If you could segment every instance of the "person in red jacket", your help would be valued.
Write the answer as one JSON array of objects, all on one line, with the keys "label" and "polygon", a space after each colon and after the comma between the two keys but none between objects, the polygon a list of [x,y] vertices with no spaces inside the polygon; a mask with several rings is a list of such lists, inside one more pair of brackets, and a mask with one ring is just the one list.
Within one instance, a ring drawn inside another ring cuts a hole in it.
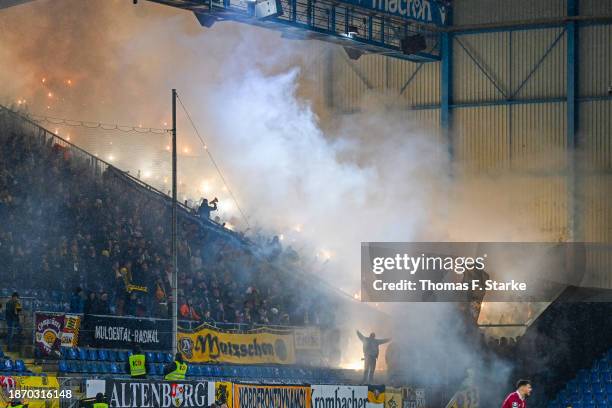
[{"label": "person in red jacket", "polygon": [[519,380],[516,386],[516,390],[508,395],[502,404],[502,408],[526,408],[526,398],[529,397],[532,391],[532,386],[530,380]]}]

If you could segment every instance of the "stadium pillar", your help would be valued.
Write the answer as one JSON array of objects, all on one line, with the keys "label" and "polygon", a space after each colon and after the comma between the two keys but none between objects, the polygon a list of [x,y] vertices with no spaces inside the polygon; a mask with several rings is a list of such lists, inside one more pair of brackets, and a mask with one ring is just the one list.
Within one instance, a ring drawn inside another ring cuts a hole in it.
[{"label": "stadium pillar", "polygon": [[176,89],[172,89],[172,213],[171,217],[172,227],[172,234],[171,238],[172,242],[172,280],[171,284],[172,298],[171,306],[172,314],[172,354],[177,353],[177,323],[178,305],[177,288],[178,284],[177,271],[177,145],[176,102],[177,96]]},{"label": "stadium pillar", "polygon": [[[566,108],[567,122],[566,126],[568,171],[567,184],[569,240],[574,241],[582,241],[581,214],[579,203],[579,184],[578,177],[579,167],[577,164],[577,150],[579,146],[578,133],[578,109],[577,100],[578,66],[578,27],[576,21],[568,21],[566,24],[567,46],[567,79]],[[578,12],[579,0],[568,0],[567,5],[567,13],[568,17],[577,16]]]},{"label": "stadium pillar", "polygon": [[452,128],[452,123],[450,106],[452,102],[452,78],[453,74],[452,69],[452,54],[453,40],[452,33],[444,32],[441,39],[441,99],[440,120],[442,132],[448,144],[448,150],[452,168],[453,157],[454,153],[453,151]]}]

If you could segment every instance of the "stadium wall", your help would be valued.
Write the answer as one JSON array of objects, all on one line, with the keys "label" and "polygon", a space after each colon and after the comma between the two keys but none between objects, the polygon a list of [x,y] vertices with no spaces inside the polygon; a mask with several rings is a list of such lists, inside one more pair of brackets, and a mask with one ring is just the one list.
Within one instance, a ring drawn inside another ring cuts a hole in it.
[{"label": "stadium wall", "polygon": [[[568,15],[612,17],[612,3],[593,0],[544,0],[535,2],[526,0],[456,0],[454,4],[454,28],[448,35],[447,60],[423,64],[372,55],[352,61],[340,47],[329,54],[329,108],[337,115],[352,114],[366,109],[370,94],[381,94],[394,98],[394,107],[407,110],[407,121],[423,121],[436,130],[446,132],[450,141],[452,158],[470,177],[488,177],[506,174],[523,177],[522,190],[539,192],[518,210],[536,218],[538,226],[548,239],[612,243],[612,211],[607,204],[612,200],[612,121],[612,95],[608,90],[612,83],[612,26],[608,20],[562,21]],[[589,269],[583,285],[612,288],[612,278],[605,266],[611,256],[599,251],[589,254]]]}]

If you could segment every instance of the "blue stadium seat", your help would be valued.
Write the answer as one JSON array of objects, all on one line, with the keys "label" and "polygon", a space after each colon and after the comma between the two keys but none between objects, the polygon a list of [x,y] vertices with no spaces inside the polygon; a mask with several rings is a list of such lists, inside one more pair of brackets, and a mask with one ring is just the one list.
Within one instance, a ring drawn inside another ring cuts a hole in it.
[{"label": "blue stadium seat", "polygon": [[92,361],[98,361],[99,359],[98,353],[96,349],[88,349],[88,359]]},{"label": "blue stadium seat", "polygon": [[146,366],[146,370],[148,375],[157,375],[157,368],[155,364],[151,363],[147,363]]},{"label": "blue stadium seat", "polygon": [[156,352],[154,358],[155,356],[155,358],[154,362],[159,363],[163,363],[165,358],[164,353],[160,352]]},{"label": "blue stadium seat", "polygon": [[96,373],[98,373],[97,366],[93,362],[87,361],[83,363],[83,372],[95,374]]},{"label": "blue stadium seat", "polygon": [[603,394],[597,394],[595,400],[595,401],[598,405],[603,404],[607,402],[607,399],[605,395]]},{"label": "blue stadium seat", "polygon": [[12,371],[14,367],[13,361],[9,359],[8,359],[4,361],[3,371]]},{"label": "blue stadium seat", "polygon": [[117,361],[124,362],[126,362],[128,357],[127,351],[125,350],[119,350],[117,353]]},{"label": "blue stadium seat", "polygon": [[99,350],[98,351],[98,359],[101,361],[108,361],[109,359],[108,353],[107,350],[101,349]]},{"label": "blue stadium seat", "polygon": [[4,353],[2,349],[0,347],[0,358],[4,358]]},{"label": "blue stadium seat", "polygon": [[157,363],[157,370],[160,376],[163,376],[164,370],[164,368],[165,364],[161,363]]},{"label": "blue stadium seat", "polygon": [[588,384],[589,382],[589,377],[588,373],[584,370],[581,370],[578,374],[576,378],[577,382],[582,385],[583,384]]},{"label": "blue stadium seat", "polygon": [[592,372],[590,376],[591,383],[597,383],[601,382],[601,380],[599,372]]},{"label": "blue stadium seat", "polygon": [[68,373],[69,371],[68,363],[64,360],[60,360],[58,366],[58,371],[61,373]]},{"label": "blue stadium seat", "polygon": [[73,362],[72,361],[72,366],[71,368],[72,372],[79,372],[77,373],[85,372],[85,364],[83,361],[77,360]]},{"label": "blue stadium seat", "polygon": [[170,363],[175,360],[171,353],[165,353],[164,358],[165,356],[165,363]]},{"label": "blue stadium seat", "polygon": [[25,364],[23,360],[16,360],[15,363],[14,370],[21,373],[27,371],[26,368]]},{"label": "blue stadium seat", "polygon": [[108,360],[112,362],[117,361],[117,352],[114,350],[106,350],[107,355],[108,359]]},{"label": "blue stadium seat", "polygon": [[213,374],[213,367],[210,365],[206,364],[202,366],[202,375],[206,377],[211,377]]},{"label": "blue stadium seat", "polygon": [[87,350],[83,348],[78,348],[78,359],[84,361],[88,360],[89,355],[88,354]]},{"label": "blue stadium seat", "polygon": [[147,362],[150,363],[154,363],[155,361],[155,357],[154,353],[150,352],[145,352],[145,357]]},{"label": "blue stadium seat", "polygon": [[216,365],[212,367],[212,376],[217,377],[221,377],[222,373],[221,367],[217,365]]},{"label": "blue stadium seat", "polygon": [[188,367],[186,375],[189,376],[199,376],[200,370],[200,369],[199,365],[195,364],[189,364]]},{"label": "blue stadium seat", "polygon": [[608,382],[606,385],[606,391],[608,396],[612,396],[612,382]]},{"label": "blue stadium seat", "polygon": [[113,374],[119,374],[120,372],[119,367],[118,367],[116,362],[111,362],[110,365],[110,372]]},{"label": "blue stadium seat", "polygon": [[75,360],[78,358],[78,354],[76,349],[74,348],[69,348],[68,347],[67,352],[68,359]]}]

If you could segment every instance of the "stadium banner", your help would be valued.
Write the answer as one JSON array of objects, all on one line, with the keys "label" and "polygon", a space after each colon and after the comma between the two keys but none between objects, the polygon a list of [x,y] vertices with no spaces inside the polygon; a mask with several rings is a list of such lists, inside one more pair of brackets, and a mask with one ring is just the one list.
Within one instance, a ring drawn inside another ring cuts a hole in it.
[{"label": "stadium banner", "polygon": [[384,408],[403,408],[403,391],[401,388],[387,387],[385,389],[385,395]]},{"label": "stadium banner", "polygon": [[384,408],[385,398],[385,392],[386,388],[385,385],[368,385],[368,402],[366,405],[367,408]]},{"label": "stadium banner", "polygon": [[[210,401],[214,401],[216,405],[225,408],[232,408],[233,394],[233,384],[230,382],[214,382],[214,394],[209,399]],[[209,382],[209,387],[211,386]]]},{"label": "stadium banner", "polygon": [[266,328],[243,332],[224,331],[209,325],[204,324],[192,332],[180,331],[177,336],[177,342],[179,350],[186,361],[199,363],[210,362],[219,362],[239,364],[295,364],[295,349],[293,332],[285,330],[279,331]]},{"label": "stadium banner", "polygon": [[[44,377],[40,376],[0,376],[0,384],[1,388],[0,397],[0,407],[6,407],[11,400],[11,396],[15,397],[15,391],[19,390],[20,394],[25,394],[25,396],[17,399],[19,399],[30,408],[60,408],[60,397],[62,395],[57,377],[51,376]],[[46,391],[51,391],[53,398],[41,397]],[[70,399],[68,396],[62,396],[61,398]]]},{"label": "stadium banner", "polygon": [[321,350],[321,330],[317,327],[305,327],[303,328],[295,328],[294,330],[295,344],[296,350]]},{"label": "stadium banner", "polygon": [[425,388],[404,387],[402,388],[403,400],[404,408],[422,408],[426,407]]},{"label": "stadium banner", "polygon": [[59,356],[60,347],[76,347],[80,328],[81,316],[74,314],[70,314],[47,312],[35,312],[35,343],[42,355],[49,356]]},{"label": "stadium banner", "polygon": [[455,393],[454,395],[446,406],[446,408],[479,408],[479,394],[478,390],[474,387],[467,387]]},{"label": "stadium banner", "polygon": [[234,393],[233,398],[234,407],[239,408],[311,408],[311,390],[309,386],[260,385],[252,384],[234,384],[233,389]]},{"label": "stadium banner", "polygon": [[153,408],[179,408],[202,407],[206,408],[211,404],[209,392],[209,386],[214,390],[215,385],[205,381],[187,381],[173,382],[154,380],[124,380],[115,379],[111,380],[105,380],[105,395],[108,403],[111,408],[146,407]]},{"label": "stadium banner", "polygon": [[79,341],[79,346],[88,346],[98,348],[125,348],[130,349],[139,344],[143,350],[166,350],[170,349],[172,344],[171,340],[172,326],[170,320],[164,319],[141,318],[98,315],[86,315],[83,324],[83,328]]},{"label": "stadium banner", "polygon": [[64,324],[65,314],[35,312],[35,342],[37,347],[41,353],[46,356],[59,354],[61,343],[61,334]]},{"label": "stadium banner", "polygon": [[81,321],[81,316],[76,314],[66,314],[64,317],[64,326],[62,330],[61,337],[61,347],[76,347],[78,343]]},{"label": "stadium banner", "polygon": [[353,386],[331,385],[311,385],[311,399],[313,408],[343,408],[347,407],[356,408],[366,408],[368,401],[368,386]]}]

